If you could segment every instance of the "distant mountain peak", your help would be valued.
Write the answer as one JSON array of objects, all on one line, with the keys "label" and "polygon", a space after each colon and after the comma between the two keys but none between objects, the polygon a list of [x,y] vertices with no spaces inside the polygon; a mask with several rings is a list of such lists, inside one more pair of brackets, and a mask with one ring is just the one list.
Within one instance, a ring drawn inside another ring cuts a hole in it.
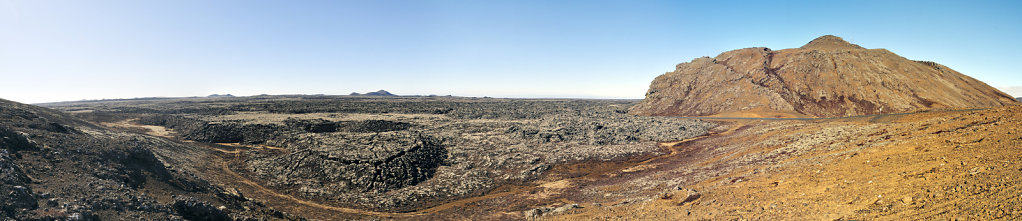
[{"label": "distant mountain peak", "polygon": [[866,49],[858,45],[850,43],[846,41],[840,37],[832,35],[824,35],[813,40],[799,48],[804,49],[831,50],[843,50]]},{"label": "distant mountain peak", "polygon": [[207,96],[207,97],[211,98],[228,97],[235,97],[231,94],[212,94]]},{"label": "distant mountain peak", "polygon": [[362,94],[355,92],[353,92],[349,95],[354,96],[358,96],[362,95],[367,96],[398,96],[385,90],[381,90],[383,89],[373,92],[368,92],[364,94]]}]

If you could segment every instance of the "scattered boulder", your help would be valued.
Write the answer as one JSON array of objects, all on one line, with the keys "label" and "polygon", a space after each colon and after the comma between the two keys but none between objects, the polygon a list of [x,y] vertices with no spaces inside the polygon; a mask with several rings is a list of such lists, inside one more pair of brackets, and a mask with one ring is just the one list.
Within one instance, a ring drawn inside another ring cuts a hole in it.
[{"label": "scattered boulder", "polygon": [[556,208],[551,211],[552,214],[563,213],[576,209],[580,208],[584,208],[576,204],[567,204]]},{"label": "scattered boulder", "polygon": [[547,207],[543,207],[541,208],[536,208],[527,210],[522,213],[528,218],[536,218],[543,215],[547,210],[544,209],[550,209]]},{"label": "scattered boulder", "polygon": [[71,213],[68,217],[67,215],[67,220],[72,221],[97,221],[101,220],[99,216],[94,214],[93,215],[91,211],[85,210],[87,211],[75,212]]},{"label": "scattered boulder", "polygon": [[696,200],[701,197],[700,193],[693,189],[683,189],[685,190],[680,190],[684,193],[685,197],[678,198],[682,200],[677,204],[681,205],[692,202]]},{"label": "scattered boulder", "polygon": [[3,202],[0,206],[4,210],[29,209],[34,209],[38,207],[38,204],[32,192],[27,186],[12,186],[3,198]]},{"label": "scattered boulder", "polygon": [[31,142],[20,132],[15,131],[5,127],[0,127],[0,149],[4,149],[14,151],[29,149],[34,149],[35,147],[32,142]]},{"label": "scattered boulder", "polygon": [[34,209],[38,207],[37,201],[31,190],[27,185],[31,180],[25,174],[15,163],[11,156],[6,149],[0,149],[0,215],[6,214],[9,215],[21,209]]},{"label": "scattered boulder", "polygon": [[577,204],[567,204],[557,207],[544,207],[536,208],[524,211],[523,214],[528,218],[536,218],[547,215],[551,215],[562,214],[567,213],[575,209],[584,208]]},{"label": "scattered boulder", "polygon": [[176,212],[184,218],[188,220],[199,221],[225,221],[232,220],[228,214],[215,206],[191,197],[176,197],[173,206],[174,211]]}]

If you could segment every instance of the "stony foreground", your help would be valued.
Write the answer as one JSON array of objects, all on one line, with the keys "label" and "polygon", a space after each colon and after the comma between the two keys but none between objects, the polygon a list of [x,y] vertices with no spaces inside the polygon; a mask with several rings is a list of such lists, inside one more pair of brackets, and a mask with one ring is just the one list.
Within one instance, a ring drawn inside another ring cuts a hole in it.
[{"label": "stony foreground", "polygon": [[[301,97],[273,97],[97,102],[54,106],[83,118],[119,129],[196,142],[219,153],[226,166],[215,163],[204,166],[213,170],[226,168],[225,172],[250,181],[244,184],[272,197],[292,198],[308,203],[350,212],[354,215],[397,214],[452,205],[451,201],[481,199],[510,187],[536,185],[538,179],[549,176],[549,171],[561,165],[625,161],[665,154],[657,142],[676,141],[707,134],[712,124],[703,121],[665,117],[640,117],[626,114],[627,109],[635,100],[515,100],[511,99],[328,97],[305,96]],[[205,177],[212,180],[225,179],[212,172]],[[535,202],[522,205],[542,206]],[[226,187],[236,184],[222,182]]]},{"label": "stony foreground", "polygon": [[[357,220],[397,219],[428,220],[442,219],[503,220],[545,219],[564,220],[651,220],[814,219],[844,220],[909,218],[982,220],[1022,218],[1022,169],[1019,165],[1022,141],[1022,106],[975,110],[949,110],[811,120],[773,119],[715,119],[711,122],[673,118],[634,117],[623,113],[636,101],[471,99],[467,98],[413,98],[257,97],[179,100],[102,102],[54,106],[77,117],[100,123],[57,123],[77,131],[105,131],[156,144],[148,148],[159,160],[160,167],[170,171],[171,179],[149,178],[145,185],[137,185],[131,168],[138,168],[134,160],[83,168],[119,168],[106,173],[83,173],[70,177],[111,183],[84,195],[50,191],[55,185],[40,172],[47,164],[35,163],[32,150],[16,149],[22,160],[9,156],[20,169],[5,169],[21,187],[11,187],[9,197],[35,196],[37,210],[25,203],[6,205],[19,218],[53,209],[71,214],[82,210],[100,217],[131,215],[142,217],[164,214],[187,219],[189,214],[219,214],[237,218]],[[104,195],[114,190],[128,192],[157,209],[149,211],[116,212],[87,197]],[[61,129],[42,122],[13,127],[17,132],[46,134]],[[43,196],[81,202],[71,209],[50,206]],[[173,186],[187,181],[207,190],[187,190]],[[89,182],[65,182],[71,185],[98,186]],[[6,141],[18,146],[26,142]]]},{"label": "stony foreground", "polygon": [[0,187],[0,220],[106,220],[111,219],[134,220],[173,220],[209,218],[213,220],[245,219],[298,219],[285,213],[265,207],[261,202],[242,197],[228,188],[210,184],[209,180],[196,176],[201,173],[193,166],[205,161],[206,152],[200,148],[157,137],[116,131],[75,118],[53,110],[0,99]]}]

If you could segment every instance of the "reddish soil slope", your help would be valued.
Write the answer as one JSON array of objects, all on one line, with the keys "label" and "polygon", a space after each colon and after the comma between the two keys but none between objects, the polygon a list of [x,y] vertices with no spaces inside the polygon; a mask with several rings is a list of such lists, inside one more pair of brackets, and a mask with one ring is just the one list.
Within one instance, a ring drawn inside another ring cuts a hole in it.
[{"label": "reddish soil slope", "polygon": [[714,58],[704,57],[678,65],[676,70],[657,77],[652,83],[642,103],[631,108],[630,113],[643,115],[705,116],[712,115],[741,116],[745,113],[774,116],[801,116],[830,117],[909,112],[931,109],[984,107],[994,107],[1017,104],[1014,98],[982,82],[934,62],[909,60],[885,49],[866,49],[835,36],[827,35],[818,38],[801,47],[774,51],[768,48],[747,48],[725,52]]}]

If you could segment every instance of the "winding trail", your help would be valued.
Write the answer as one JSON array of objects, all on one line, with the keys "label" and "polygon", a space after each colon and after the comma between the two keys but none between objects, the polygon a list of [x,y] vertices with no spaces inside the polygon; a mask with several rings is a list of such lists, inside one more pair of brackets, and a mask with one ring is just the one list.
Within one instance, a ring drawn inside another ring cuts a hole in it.
[{"label": "winding trail", "polygon": [[107,127],[120,128],[134,128],[141,129],[145,134],[155,136],[167,138],[174,138],[174,131],[170,129],[160,126],[147,125],[135,123],[135,122],[140,119],[137,118],[127,119],[115,122],[101,122],[100,124]]}]

